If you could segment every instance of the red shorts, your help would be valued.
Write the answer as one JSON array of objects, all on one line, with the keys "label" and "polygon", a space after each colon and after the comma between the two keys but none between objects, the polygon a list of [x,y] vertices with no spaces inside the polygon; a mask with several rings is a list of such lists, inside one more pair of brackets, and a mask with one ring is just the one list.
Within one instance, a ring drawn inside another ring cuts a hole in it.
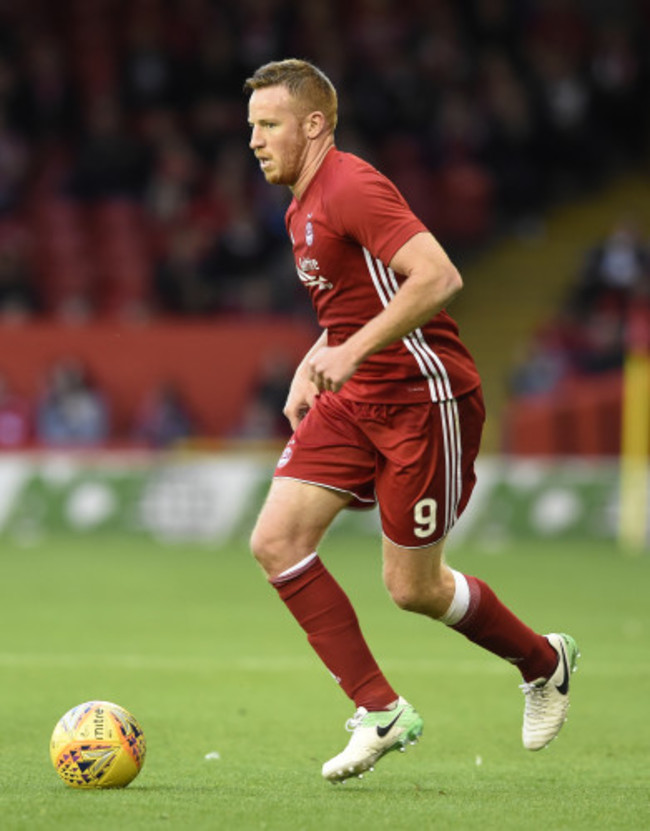
[{"label": "red shorts", "polygon": [[466,506],[476,481],[474,464],[479,448],[485,414],[481,389],[477,389],[461,397],[438,403],[392,404],[374,404],[354,402],[332,393],[321,394],[288,443],[277,465],[274,476],[308,482],[348,493],[353,497],[348,507],[370,508],[378,503],[384,536],[399,546],[412,548],[426,547],[446,536]]}]

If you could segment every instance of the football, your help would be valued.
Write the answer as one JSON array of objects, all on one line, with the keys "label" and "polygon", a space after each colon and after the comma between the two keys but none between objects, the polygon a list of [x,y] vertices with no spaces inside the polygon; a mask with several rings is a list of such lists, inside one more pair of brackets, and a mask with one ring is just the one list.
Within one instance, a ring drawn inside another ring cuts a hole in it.
[{"label": "football", "polygon": [[55,769],[63,781],[69,786],[75,788],[119,788],[127,786],[138,774],[143,764],[146,752],[146,742],[141,726],[132,714],[117,704],[96,700],[80,704],[63,715],[54,728],[50,744],[50,756]]}]

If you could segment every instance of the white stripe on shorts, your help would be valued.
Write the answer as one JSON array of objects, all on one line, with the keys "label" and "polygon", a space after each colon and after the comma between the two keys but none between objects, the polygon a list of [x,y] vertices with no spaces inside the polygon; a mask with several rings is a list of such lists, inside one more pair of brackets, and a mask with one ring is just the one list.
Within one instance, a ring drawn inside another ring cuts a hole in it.
[{"label": "white stripe on shorts", "polygon": [[448,534],[458,518],[458,507],[462,491],[462,478],[461,459],[462,453],[460,427],[457,402],[454,398],[440,403],[441,421],[442,422],[445,460],[445,499],[446,507],[444,531],[444,535]]}]

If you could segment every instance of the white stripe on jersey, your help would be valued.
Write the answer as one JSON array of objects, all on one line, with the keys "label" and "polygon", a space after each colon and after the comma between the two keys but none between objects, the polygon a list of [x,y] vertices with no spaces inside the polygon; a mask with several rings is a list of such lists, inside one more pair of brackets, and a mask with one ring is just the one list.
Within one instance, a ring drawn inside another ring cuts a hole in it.
[{"label": "white stripe on jersey", "polygon": [[[403,343],[415,359],[421,372],[428,384],[432,401],[444,401],[453,398],[451,386],[446,369],[439,357],[426,341],[421,329],[417,328],[402,338]],[[378,295],[385,308],[397,292],[399,287],[393,270],[385,267],[381,261],[373,258],[369,251],[364,246],[363,251],[369,272]]]}]

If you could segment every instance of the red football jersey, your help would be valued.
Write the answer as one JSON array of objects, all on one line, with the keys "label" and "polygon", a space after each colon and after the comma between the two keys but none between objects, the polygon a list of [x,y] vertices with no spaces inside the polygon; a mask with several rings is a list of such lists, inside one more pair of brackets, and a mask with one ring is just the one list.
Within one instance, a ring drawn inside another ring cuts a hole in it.
[{"label": "red football jersey", "polygon": [[[286,213],[286,224],[292,242],[298,276],[310,293],[320,326],[328,331],[328,345],[340,344],[384,308],[406,278],[387,266],[397,250],[415,234],[428,230],[414,214],[395,186],[372,166],[354,155],[331,148],[300,200],[293,199]],[[423,326],[366,359],[339,394],[357,401],[378,402],[441,401],[464,394],[477,387],[480,381],[473,359],[459,338],[457,324],[444,310]]]}]

